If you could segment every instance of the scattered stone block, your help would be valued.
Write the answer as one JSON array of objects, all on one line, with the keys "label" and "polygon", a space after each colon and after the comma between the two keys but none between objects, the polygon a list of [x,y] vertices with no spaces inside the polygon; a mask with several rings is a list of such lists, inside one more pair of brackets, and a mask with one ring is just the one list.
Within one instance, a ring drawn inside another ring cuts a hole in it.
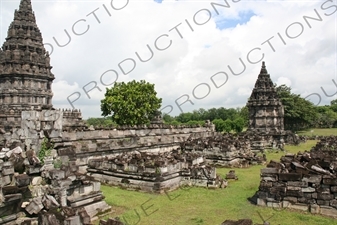
[{"label": "scattered stone block", "polygon": [[337,209],[333,208],[334,207],[325,206],[321,206],[320,209],[320,214],[332,217],[337,218]]},{"label": "scattered stone block", "polygon": [[267,202],[267,206],[273,208],[282,208],[282,202]]},{"label": "scattered stone block", "polygon": [[235,173],[235,170],[230,170],[228,174],[227,173],[225,179],[233,179],[238,180],[238,178]]},{"label": "scattered stone block", "polygon": [[74,217],[70,217],[64,220],[64,225],[77,225],[82,224],[80,220],[80,217],[78,216],[72,216]]},{"label": "scattered stone block", "polygon": [[28,186],[30,183],[30,177],[26,174],[22,174],[15,176],[16,184],[19,187]]},{"label": "scattered stone block", "polygon": [[266,199],[257,198],[257,205],[262,206],[267,206],[267,204]]},{"label": "scattered stone block", "polygon": [[300,181],[302,178],[302,174],[292,173],[280,173],[279,176],[279,180],[284,181]]},{"label": "scattered stone block", "polygon": [[311,175],[308,177],[309,176],[304,176],[302,180],[303,181],[310,183],[318,184],[321,183],[322,179],[322,175]]},{"label": "scattered stone block", "polygon": [[287,201],[291,203],[292,204],[294,204],[298,202],[298,198],[289,196],[285,196],[287,197],[284,197],[284,201]]},{"label": "scattered stone block", "polygon": [[41,176],[36,176],[38,177],[33,177],[32,182],[31,182],[33,186],[36,186],[41,184],[43,179],[42,178]]},{"label": "scattered stone block", "polygon": [[333,185],[337,185],[337,178],[327,177],[323,176],[326,178],[323,178],[323,184]]},{"label": "scattered stone block", "polygon": [[332,199],[334,200],[330,200],[330,206],[335,207],[333,208],[337,208],[337,199]]},{"label": "scattered stone block", "polygon": [[60,180],[65,178],[65,171],[57,169],[56,169],[49,171],[49,172],[51,179]]},{"label": "scattered stone block", "polygon": [[330,200],[334,199],[334,195],[333,195],[329,193],[317,193],[317,199],[322,200]]},{"label": "scattered stone block", "polygon": [[278,174],[279,173],[279,169],[275,168],[267,168],[269,167],[261,169],[261,174]]},{"label": "scattered stone block", "polygon": [[308,211],[309,210],[309,206],[307,204],[303,204],[297,203],[296,204],[292,204],[288,206],[288,208],[298,210],[304,211]]},{"label": "scattered stone block", "polygon": [[331,186],[331,192],[333,193],[337,193],[337,186]]},{"label": "scattered stone block", "polygon": [[316,189],[311,187],[307,187],[305,188],[301,188],[301,191],[304,193],[312,193],[316,191]]},{"label": "scattered stone block", "polygon": [[320,206],[316,204],[311,204],[309,210],[310,208],[310,212],[314,214],[319,214],[320,212]]},{"label": "scattered stone block", "polygon": [[15,170],[14,172],[14,167],[5,167],[5,165],[2,169],[2,175],[5,176],[14,174]]},{"label": "scattered stone block", "polygon": [[85,211],[86,211],[90,218],[92,218],[98,214],[98,213],[102,213],[107,211],[111,209],[111,207],[104,201],[100,201],[86,206],[84,206]]},{"label": "scattered stone block", "polygon": [[30,215],[34,214],[38,214],[43,208],[44,207],[42,203],[42,197],[35,197],[37,198],[33,198],[30,202],[25,208],[25,209]]}]

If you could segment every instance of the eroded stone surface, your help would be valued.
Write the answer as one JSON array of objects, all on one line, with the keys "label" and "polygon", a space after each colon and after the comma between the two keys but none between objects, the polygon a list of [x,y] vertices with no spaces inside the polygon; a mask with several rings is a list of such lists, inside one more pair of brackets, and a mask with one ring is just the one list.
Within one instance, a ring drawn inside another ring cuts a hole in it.
[{"label": "eroded stone surface", "polygon": [[[323,139],[319,142],[310,151],[300,152],[296,154],[289,154],[282,156],[280,162],[271,161],[267,166],[267,168],[261,169],[261,180],[258,193],[256,191],[257,204],[263,206],[276,207],[276,204],[283,202],[282,207],[305,211],[309,211],[315,214],[321,214],[336,217],[337,203],[336,187],[337,179],[337,170],[335,165],[337,165],[337,153],[335,150],[337,147],[337,136],[331,136]],[[272,175],[272,179],[264,179]]]},{"label": "eroded stone surface", "polygon": [[249,99],[247,105],[249,112],[249,125],[248,130],[260,132],[274,132],[276,133],[284,131],[284,123],[283,119],[284,115],[284,109],[282,104],[279,98],[278,98],[276,90],[272,81],[266,69],[265,63],[263,61],[261,70],[257,80],[255,86]]}]

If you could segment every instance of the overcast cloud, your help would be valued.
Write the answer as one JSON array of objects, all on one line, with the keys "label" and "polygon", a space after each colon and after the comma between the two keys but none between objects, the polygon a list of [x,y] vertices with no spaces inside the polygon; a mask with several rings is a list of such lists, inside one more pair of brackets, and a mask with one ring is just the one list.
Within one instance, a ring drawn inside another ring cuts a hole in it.
[{"label": "overcast cloud", "polygon": [[[84,118],[101,116],[100,101],[104,96],[105,88],[112,86],[114,81],[145,80],[154,84],[159,97],[163,99],[164,113],[172,110],[171,115],[178,115],[181,111],[186,112],[201,108],[223,107],[227,108],[244,106],[250,94],[260,70],[262,61],[266,62],[267,69],[275,83],[291,86],[292,90],[303,97],[313,94],[309,99],[316,105],[321,97],[320,105],[327,104],[336,97],[337,86],[332,81],[336,79],[337,45],[337,0],[323,1],[232,1],[154,0],[72,1],[46,1],[32,0],[33,9],[47,49],[51,54],[52,71],[56,77],[52,87],[54,93],[53,102],[55,108],[73,108],[67,99],[69,98],[75,108],[81,109]],[[14,10],[19,7],[19,0],[1,0],[0,42],[4,42],[7,35],[7,30],[14,16]],[[67,37],[65,30],[69,33],[71,40]],[[98,87],[90,91],[96,83]],[[321,86],[329,97],[324,95]],[[152,58],[148,45],[153,53]]]}]

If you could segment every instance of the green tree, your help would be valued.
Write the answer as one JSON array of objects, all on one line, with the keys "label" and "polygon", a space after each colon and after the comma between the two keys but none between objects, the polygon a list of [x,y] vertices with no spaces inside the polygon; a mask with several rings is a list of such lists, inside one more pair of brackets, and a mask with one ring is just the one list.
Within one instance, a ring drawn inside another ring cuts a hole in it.
[{"label": "green tree", "polygon": [[291,88],[284,85],[276,87],[276,89],[278,96],[281,100],[284,107],[284,123],[285,129],[298,130],[305,129],[310,127],[314,124],[316,120],[318,115],[316,110],[314,106],[310,101],[306,100],[299,95],[291,93]]},{"label": "green tree", "polygon": [[206,123],[203,121],[199,121],[191,120],[189,121],[185,124],[190,125],[198,125],[202,126]]},{"label": "green tree", "polygon": [[127,83],[122,82],[118,83],[116,82],[113,87],[106,89],[105,98],[101,102],[101,106],[102,116],[112,115],[112,120],[119,125],[136,125],[145,124],[151,121],[155,112],[160,108],[163,99],[156,97],[157,94],[154,88],[154,84],[151,84],[142,80],[138,82],[134,80]]},{"label": "green tree", "polygon": [[166,113],[164,113],[162,117],[165,123],[172,123],[170,122],[174,121],[174,117],[173,117]]},{"label": "green tree", "polygon": [[239,113],[240,117],[244,119],[244,126],[247,127],[248,127],[249,121],[249,113],[248,108],[249,107],[245,106],[241,108]]},{"label": "green tree", "polygon": [[108,118],[88,118],[86,121],[87,125],[89,126],[91,125],[96,126],[109,127],[113,125],[117,125],[112,121],[111,117],[106,117]]},{"label": "green tree", "polygon": [[212,108],[208,110],[205,112],[205,118],[203,119],[213,121],[215,119],[219,118],[217,114],[217,110],[216,108]]},{"label": "green tree", "polygon": [[318,115],[317,123],[315,124],[316,126],[317,127],[332,128],[335,123],[336,123],[337,119],[337,113],[331,109],[331,106],[317,106],[316,108]]},{"label": "green tree", "polygon": [[224,130],[224,121],[221,119],[216,119],[211,122],[215,125],[215,130],[218,132],[223,132]]},{"label": "green tree", "polygon": [[330,107],[333,111],[337,113],[337,99],[333,100],[330,102]]},{"label": "green tree", "polygon": [[224,131],[228,133],[232,130],[233,130],[233,122],[229,119],[225,119],[227,120],[223,121],[223,125],[222,126]]},{"label": "green tree", "polygon": [[240,118],[236,118],[233,122],[232,124],[233,124],[232,126],[233,128],[237,133],[242,132],[243,129],[245,125],[245,122],[243,118],[239,117]]},{"label": "green tree", "polygon": [[189,112],[185,113],[180,113],[176,118],[177,121],[181,123],[187,123],[189,121],[193,120],[192,117],[193,117],[193,113]]}]

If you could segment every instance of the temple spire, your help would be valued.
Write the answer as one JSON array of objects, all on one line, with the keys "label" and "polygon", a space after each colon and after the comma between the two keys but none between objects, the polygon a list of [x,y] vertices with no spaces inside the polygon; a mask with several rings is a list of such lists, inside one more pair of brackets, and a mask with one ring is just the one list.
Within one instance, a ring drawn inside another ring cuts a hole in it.
[{"label": "temple spire", "polygon": [[261,69],[260,74],[268,74],[265,64],[264,60],[262,63],[262,65]]},{"label": "temple spire", "polygon": [[[33,9],[32,6],[32,2],[29,0],[21,0],[19,8],[19,12],[23,12],[27,14],[25,15],[34,15]],[[34,17],[35,19],[35,16]]]},{"label": "temple spire", "polygon": [[279,132],[283,131],[284,127],[283,121],[284,113],[284,109],[281,100],[277,97],[277,92],[271,79],[266,69],[265,62],[262,62],[262,67],[255,84],[254,88],[250,97],[247,103],[247,105],[249,112],[249,125],[248,130],[263,131],[268,131]]},{"label": "temple spire", "polygon": [[52,98],[53,94],[51,88],[52,83],[55,78],[51,71],[50,56],[46,51],[43,42],[42,35],[37,25],[32,6],[31,0],[20,0],[19,10],[15,10],[14,18],[9,27],[7,37],[0,50],[0,119],[4,120],[1,115],[9,115],[7,111],[12,110],[15,114],[11,120],[18,124],[20,123],[21,111],[31,110],[52,109]]}]

